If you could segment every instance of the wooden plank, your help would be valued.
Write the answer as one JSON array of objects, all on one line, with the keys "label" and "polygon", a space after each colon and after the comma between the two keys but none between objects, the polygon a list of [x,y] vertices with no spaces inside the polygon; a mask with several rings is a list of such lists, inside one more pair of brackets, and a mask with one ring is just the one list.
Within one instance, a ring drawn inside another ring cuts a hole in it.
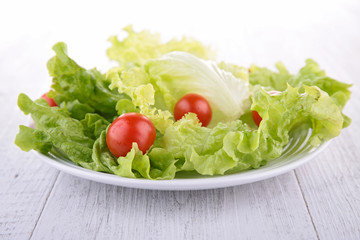
[{"label": "wooden plank", "polygon": [[[296,171],[299,181],[316,227],[318,233],[321,239],[360,239],[360,171],[359,154],[356,150],[358,147],[356,143],[350,143],[342,138],[335,140],[323,154],[308,164]],[[344,137],[349,137],[351,140],[351,134],[344,132]]]},{"label": "wooden plank", "polygon": [[[333,140],[331,144],[324,152],[311,162],[296,170],[296,174],[320,239],[360,239],[360,153],[358,144],[360,132],[360,115],[358,110],[360,103],[360,96],[359,79],[358,74],[360,57],[354,43],[360,41],[360,33],[357,28],[345,41],[343,35],[335,35],[331,42],[324,42],[324,47],[322,48],[323,56],[328,56],[324,61],[331,71],[330,75],[342,81],[345,81],[356,84],[351,88],[352,96],[345,110],[346,114],[352,118],[352,123],[349,128],[343,130],[341,135]],[[358,13],[357,15],[353,15],[359,22],[360,18]],[[350,44],[343,44],[348,41]]]},{"label": "wooden plank", "polygon": [[153,191],[132,189],[113,186],[92,182],[61,173],[50,196],[31,239],[93,239],[97,238],[106,239],[237,239],[265,239],[317,239],[315,232],[299,189],[293,172],[274,178],[253,184],[223,189],[179,192],[173,191]]},{"label": "wooden plank", "polygon": [[30,236],[43,209],[43,207],[51,190],[58,173],[57,171],[45,165],[32,157],[25,156],[20,154],[12,154],[20,160],[17,161],[13,158],[4,159],[10,161],[15,160],[12,164],[0,170],[0,183],[0,239],[28,239]]},{"label": "wooden plank", "polygon": [[36,159],[36,155],[29,153],[22,152],[14,143],[14,138],[18,130],[17,126],[23,119],[22,117],[18,118],[19,111],[10,111],[10,107],[14,109],[13,105],[9,104],[9,109],[4,109],[7,114],[6,118],[2,118],[0,124],[8,127],[0,129],[0,154],[1,152],[0,162],[0,239],[25,239],[29,238],[34,228],[53,185],[58,174],[58,171],[49,167]]},{"label": "wooden plank", "polygon": [[[360,134],[360,116],[355,112],[356,106],[359,106],[360,101],[358,96],[354,96],[350,103],[349,114],[353,119],[353,123],[349,128],[344,130],[340,137],[334,139],[330,146],[318,157],[296,171],[298,178],[316,228],[321,239],[360,239],[360,156],[358,142],[358,137]],[[354,92],[360,92],[357,88]]]}]

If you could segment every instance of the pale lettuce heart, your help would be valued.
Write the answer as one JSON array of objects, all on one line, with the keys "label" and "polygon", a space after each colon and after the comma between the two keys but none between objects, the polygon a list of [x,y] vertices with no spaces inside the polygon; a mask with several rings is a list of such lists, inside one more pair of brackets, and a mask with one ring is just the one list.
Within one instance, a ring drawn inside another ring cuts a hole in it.
[{"label": "pale lettuce heart", "polygon": [[237,78],[231,73],[223,70],[218,67],[216,63],[204,60],[185,52],[171,52],[158,59],[150,60],[145,64],[145,68],[149,75],[153,84],[161,91],[165,102],[168,108],[172,110],[179,99],[189,93],[196,93],[206,98],[211,106],[213,113],[213,117],[210,123],[209,127],[213,127],[220,122],[229,122],[238,119],[249,107],[249,102],[250,93],[248,81]]}]

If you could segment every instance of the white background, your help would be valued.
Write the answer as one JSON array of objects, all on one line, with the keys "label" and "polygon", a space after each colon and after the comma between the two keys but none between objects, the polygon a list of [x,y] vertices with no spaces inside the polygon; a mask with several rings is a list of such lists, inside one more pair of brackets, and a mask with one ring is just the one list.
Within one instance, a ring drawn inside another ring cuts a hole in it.
[{"label": "white background", "polygon": [[[356,47],[354,51],[360,51],[356,37],[359,33],[359,5],[357,0],[341,0],[318,1],[308,0],[298,1],[194,1],[77,1],[64,0],[60,1],[2,1],[0,8],[1,35],[0,44],[1,55],[11,55],[20,52],[31,60],[36,57],[40,63],[36,65],[32,64],[32,69],[40,74],[38,78],[42,82],[46,77],[46,61],[54,54],[51,50],[52,45],[61,40],[68,44],[69,53],[83,66],[89,68],[95,66],[102,70],[107,70],[110,65],[105,55],[105,49],[111,45],[107,40],[108,36],[117,35],[123,36],[121,29],[129,24],[133,25],[136,30],[148,29],[153,32],[160,32],[165,40],[175,37],[180,37],[184,35],[191,36],[217,49],[219,54],[219,60],[225,60],[247,66],[252,63],[270,67],[277,61],[281,60],[294,71],[301,67],[305,59],[311,57],[318,61],[323,65],[332,60],[337,61],[338,59],[324,59],[323,46],[331,48],[340,48],[332,45],[335,39],[337,43]],[[3,59],[8,64],[14,64]],[[21,68],[26,66],[15,66]],[[326,69],[331,73],[331,69]]]},{"label": "white background", "polygon": [[[0,103],[1,107],[0,182],[0,239],[204,239],[360,239],[360,233],[360,159],[358,143],[360,133],[358,107],[359,103],[360,47],[360,2],[356,0],[299,1],[103,1],[0,1]],[[253,63],[272,68],[279,59],[294,73],[303,65],[306,58],[314,58],[330,76],[342,81],[356,84],[352,88],[353,96],[345,111],[353,118],[353,124],[347,129],[318,157],[304,166],[287,174],[257,183],[223,189],[202,191],[168,192],[137,190],[110,186],[80,179],[57,171],[42,163],[33,154],[21,152],[13,143],[18,125],[29,121],[16,107],[16,98],[21,91],[36,99],[50,87],[51,81],[46,69],[46,61],[53,56],[52,45],[59,41],[67,42],[69,55],[82,66],[88,68],[96,67],[104,72],[114,64],[106,58],[105,51],[110,45],[106,38],[113,35],[125,36],[121,29],[131,23],[135,30],[148,30],[161,33],[165,40],[185,35],[194,37],[218,50],[218,59],[246,66]]]}]

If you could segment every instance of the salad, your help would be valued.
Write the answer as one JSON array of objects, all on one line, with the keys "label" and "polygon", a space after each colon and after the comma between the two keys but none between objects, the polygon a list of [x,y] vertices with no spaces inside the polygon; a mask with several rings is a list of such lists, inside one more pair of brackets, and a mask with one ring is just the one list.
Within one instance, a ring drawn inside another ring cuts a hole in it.
[{"label": "salad", "polygon": [[248,68],[225,62],[217,62],[212,49],[191,38],[174,39],[162,44],[158,34],[153,34],[147,31],[135,32],[131,26],[125,28],[128,37],[120,40],[116,37],[109,38],[112,45],[107,51],[109,59],[117,61],[119,65],[102,74],[96,69],[84,69],[68,56],[66,44],[61,42],[54,45],[55,56],[48,61],[47,67],[52,80],[51,90],[35,101],[24,94],[18,96],[18,106],[26,114],[30,114],[35,124],[33,129],[22,124],[14,142],[24,151],[36,150],[44,154],[52,154],[69,160],[84,168],[130,178],[161,179],[174,179],[177,172],[194,171],[202,175],[217,175],[257,168],[280,156],[290,139],[289,133],[300,126],[313,130],[308,142],[313,148],[340,134],[341,129],[347,127],[351,121],[342,111],[351,94],[349,85],[328,77],[313,60],[309,59],[296,75],[290,74],[282,63],[276,63],[277,72],[254,65]]}]

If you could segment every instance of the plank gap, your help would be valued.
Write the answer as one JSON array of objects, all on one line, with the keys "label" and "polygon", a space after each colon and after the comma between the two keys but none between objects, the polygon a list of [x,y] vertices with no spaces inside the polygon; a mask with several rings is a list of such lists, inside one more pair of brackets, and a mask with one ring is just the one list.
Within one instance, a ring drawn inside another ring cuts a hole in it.
[{"label": "plank gap", "polygon": [[58,178],[60,174],[60,172],[58,172],[53,183],[50,188],[50,190],[47,195],[44,203],[42,208],[36,221],[34,227],[31,232],[29,238],[29,240],[31,239],[34,232],[36,228],[40,218],[44,210],[50,196],[50,195],[54,188],[55,184],[56,183]]},{"label": "plank gap", "polygon": [[320,238],[315,224],[311,213],[307,202],[305,196],[300,182],[297,174],[296,170],[294,170],[295,177],[297,182],[300,189],[301,194],[306,206],[307,211],[309,215],[313,226],[318,240],[320,240]]}]

